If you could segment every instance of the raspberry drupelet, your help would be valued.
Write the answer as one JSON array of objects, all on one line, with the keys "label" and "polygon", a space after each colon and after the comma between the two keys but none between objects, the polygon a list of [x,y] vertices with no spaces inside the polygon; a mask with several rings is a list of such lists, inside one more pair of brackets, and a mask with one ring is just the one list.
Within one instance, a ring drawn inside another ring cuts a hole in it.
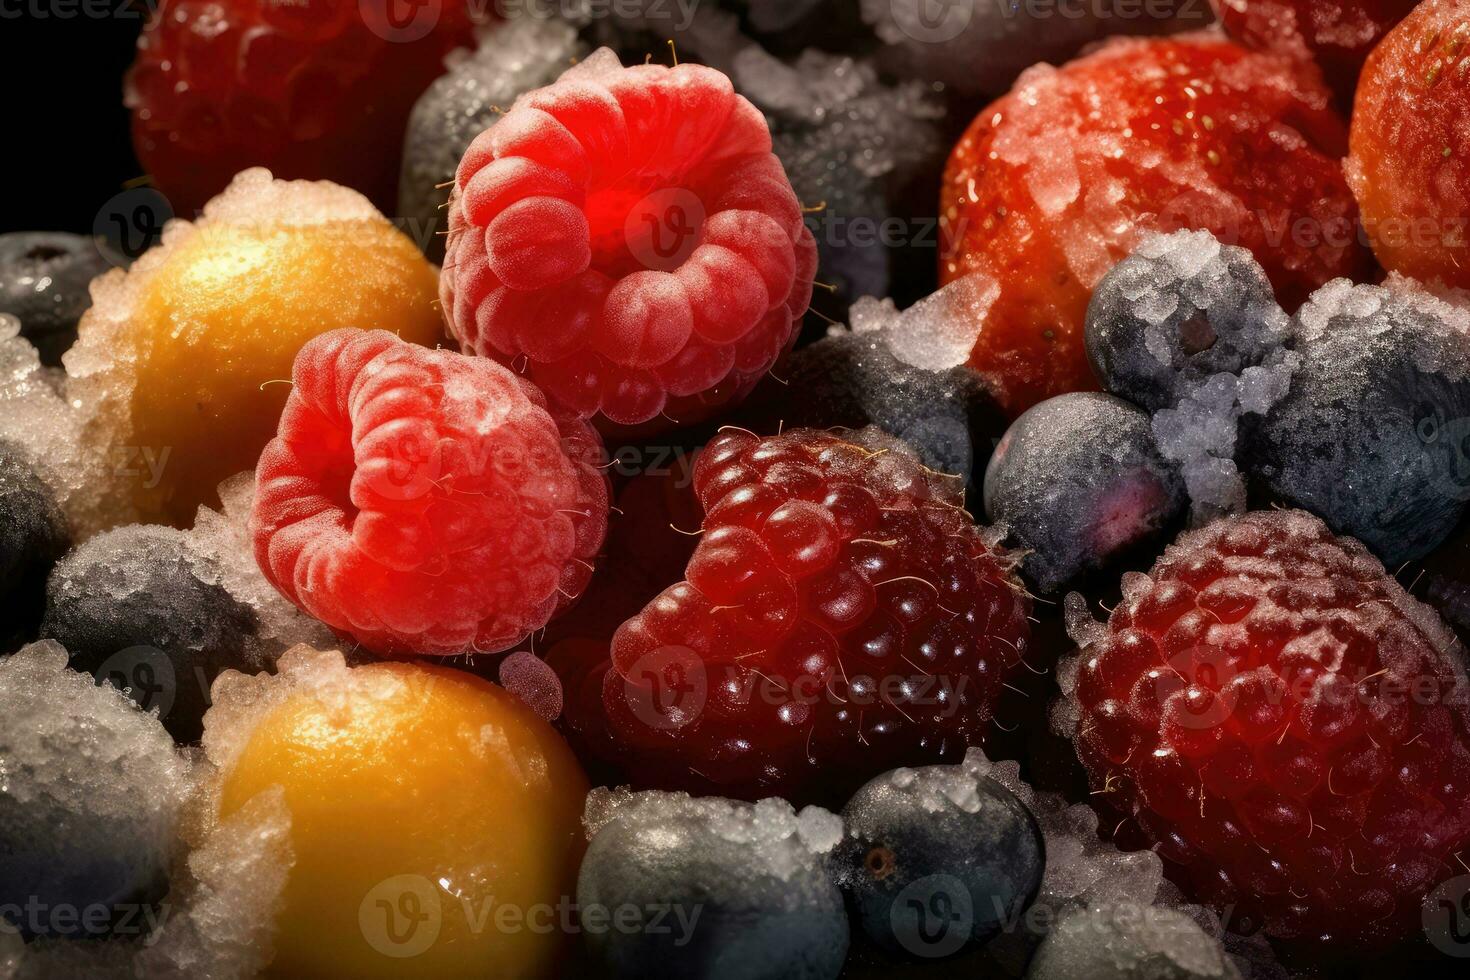
[{"label": "raspberry drupelet", "polygon": [[1433,611],[1413,600],[1356,539],[1336,539],[1319,519],[1300,511],[1255,512],[1217,522],[1181,538],[1148,574],[1124,577],[1124,597],[1104,627],[1068,610],[1083,652],[1062,671],[1062,727],[1075,724],[1077,750],[1102,800],[1132,819],[1119,826],[1119,843],[1150,846],[1164,858],[1171,874],[1194,898],[1259,924],[1278,938],[1362,948],[1401,939],[1420,926],[1420,901],[1436,882],[1458,873],[1454,854],[1470,842],[1470,731],[1463,668],[1452,649],[1455,641]]},{"label": "raspberry drupelet", "polygon": [[1012,417],[1047,397],[1096,387],[1084,350],[1083,327],[1090,294],[1102,277],[1149,233],[1203,228],[1223,242],[1248,248],[1265,269],[1281,301],[1291,310],[1324,282],[1356,273],[1367,256],[1355,233],[1356,208],[1340,167],[1347,136],[1315,67],[1282,55],[1249,51],[1215,33],[1160,39],[1116,38],[1060,68],[1039,64],[1021,75],[1011,92],[980,112],[950,156],[941,191],[941,280],[947,283],[977,270],[990,274],[1002,287],[969,363],[994,383]]},{"label": "raspberry drupelet", "polygon": [[608,486],[600,468],[602,443],[587,423],[550,412],[540,391],[493,361],[407,344],[387,332],[343,329],[321,335],[303,347],[293,367],[293,386],[275,438],[260,456],[251,530],[258,563],[266,576],[287,598],[337,631],[377,653],[448,655],[505,650],[541,627],[579,596],[590,578],[607,526]]},{"label": "raspberry drupelet", "polygon": [[681,582],[665,590],[615,633],[602,698],[615,753],[637,782],[755,799],[776,793],[797,800],[839,799],[873,775],[895,766],[958,759],[984,736],[1007,674],[1029,651],[1031,601],[1015,575],[1016,556],[998,546],[999,534],[976,526],[960,506],[960,481],[922,468],[909,448],[874,429],[858,432],[801,430],[762,439],[742,430],[726,430],[708,445],[695,466],[695,489],[705,514],[699,542]]},{"label": "raspberry drupelet", "polygon": [[697,65],[623,67],[605,48],[546,88],[529,93],[470,146],[460,164],[451,196],[441,299],[450,330],[465,350],[498,359],[535,381],[550,397],[580,415],[618,426],[694,422],[745,396],[791,345],[811,295],[817,259],[815,243],[781,163],[774,155],[765,118],[717,71]]}]

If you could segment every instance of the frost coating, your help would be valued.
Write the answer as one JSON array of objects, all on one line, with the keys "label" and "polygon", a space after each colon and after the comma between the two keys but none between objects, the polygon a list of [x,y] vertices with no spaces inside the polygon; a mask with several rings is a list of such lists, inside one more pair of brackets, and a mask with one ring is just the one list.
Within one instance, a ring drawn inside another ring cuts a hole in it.
[{"label": "frost coating", "polygon": [[627,976],[654,969],[663,973],[706,972],[717,962],[719,976],[830,978],[840,973],[848,945],[848,925],[841,898],[825,867],[826,857],[842,836],[842,822],[836,815],[812,806],[796,811],[784,801],[769,798],[754,804],[668,792],[594,789],[589,796],[584,821],[591,841],[578,879],[578,904],[582,909],[663,903],[684,917],[697,914],[681,946],[674,935],[589,933],[594,953],[612,975]]},{"label": "frost coating", "polygon": [[528,16],[493,22],[478,28],[476,48],[455,50],[445,60],[448,72],[434,81],[417,101],[409,118],[399,188],[399,215],[412,224],[406,230],[434,261],[443,261],[445,208],[450,193],[447,186],[471,141],[522,94],[551,82],[586,51],[572,25],[553,19]]}]

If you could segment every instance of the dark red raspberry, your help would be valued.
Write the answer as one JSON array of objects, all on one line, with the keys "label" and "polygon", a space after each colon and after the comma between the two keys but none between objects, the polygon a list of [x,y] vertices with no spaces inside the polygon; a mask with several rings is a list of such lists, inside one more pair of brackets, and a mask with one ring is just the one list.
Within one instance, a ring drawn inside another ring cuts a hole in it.
[{"label": "dark red raspberry", "polygon": [[869,777],[895,766],[957,759],[984,735],[1005,676],[1028,653],[1030,601],[1014,573],[1015,556],[998,547],[998,534],[976,527],[959,505],[962,489],[957,480],[923,469],[908,448],[872,429],[856,433],[798,430],[765,439],[729,429],[706,446],[695,467],[695,489],[705,513],[701,538],[681,582],[665,590],[615,634],[602,699],[616,751],[636,782],[751,798],[774,794],[802,800],[839,798]]},{"label": "dark red raspberry", "polygon": [[810,299],[816,265],[815,243],[780,161],[773,154],[765,118],[718,72],[698,65],[620,67],[611,52],[600,52],[551,85],[527,95],[470,146],[459,166],[449,206],[449,234],[440,293],[449,327],[465,350],[497,358],[530,377],[552,397],[580,414],[624,426],[701,420],[746,395],[790,346]]},{"label": "dark red raspberry", "polygon": [[293,602],[331,627],[381,654],[449,654],[507,650],[572,603],[586,586],[607,527],[608,485],[599,467],[602,443],[587,423],[548,413],[544,397],[532,385],[492,361],[405,343],[386,331],[346,330],[323,333],[303,347],[293,366],[293,386],[275,438],[260,457],[251,527],[257,560],[268,579]]},{"label": "dark red raspberry", "polygon": [[1396,940],[1420,926],[1420,900],[1437,880],[1455,874],[1454,854],[1470,840],[1470,726],[1453,638],[1433,612],[1410,597],[1357,540],[1334,538],[1322,521],[1300,511],[1249,513],[1183,536],[1147,575],[1126,578],[1123,599],[1104,627],[1093,624],[1068,688],[1077,747],[1099,796],[1133,818],[1119,833],[1158,850],[1175,879],[1198,900],[1260,922],[1272,936],[1355,948]]},{"label": "dark red raspberry", "polygon": [[140,36],[137,57],[126,78],[125,102],[132,111],[133,142],[139,158],[179,215],[192,215],[225,187],[237,172],[259,164],[281,178],[329,179],[362,191],[387,212],[393,205],[407,115],[420,94],[443,70],[443,58],[451,49],[472,43],[472,5],[463,0],[441,0],[400,8],[391,0],[161,0]]}]

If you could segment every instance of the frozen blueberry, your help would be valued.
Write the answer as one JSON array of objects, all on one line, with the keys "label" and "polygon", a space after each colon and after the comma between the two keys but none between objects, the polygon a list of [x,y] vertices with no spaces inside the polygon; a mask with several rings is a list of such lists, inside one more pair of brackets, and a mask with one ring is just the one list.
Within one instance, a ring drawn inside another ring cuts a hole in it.
[{"label": "frozen blueberry", "polygon": [[873,425],[904,440],[917,451],[923,464],[933,469],[970,479],[978,448],[982,465],[990,443],[985,434],[1003,431],[1004,415],[978,374],[965,365],[937,371],[918,367],[899,359],[876,332],[835,334],[794,352],[783,369],[776,369],[781,381],[768,382],[757,408],[769,418],[765,425],[783,422],[787,428],[840,426],[855,429]]},{"label": "frozen blueberry", "polygon": [[50,366],[60,366],[62,354],[76,341],[78,320],[91,304],[89,286],[92,280],[112,267],[92,238],[70,234],[45,232],[14,232],[0,235],[0,312],[14,315],[21,321],[21,335],[37,348],[43,363]]},{"label": "frozen blueberry", "polygon": [[1286,396],[1268,414],[1247,464],[1279,497],[1320,515],[1336,532],[1363,540],[1390,569],[1427,554],[1454,530],[1470,502],[1470,314],[1428,294],[1407,280],[1395,279],[1385,286],[1355,285],[1343,279],[1326,284],[1292,318],[1293,345],[1302,362]]},{"label": "frozen blueberry", "polygon": [[218,568],[190,548],[184,533],[171,528],[137,525],[119,528],[88,540],[59,563],[50,576],[41,635],[61,642],[71,653],[73,666],[126,690],[142,707],[157,710],[169,732],[182,744],[199,739],[210,684],[224,668],[256,669],[250,658],[250,640],[257,628],[257,614],[218,584]]},{"label": "frozen blueberry", "polygon": [[186,766],[156,718],[139,710],[118,692],[68,668],[66,650],[43,641],[0,660],[0,915],[24,935],[76,938],[135,937],[146,932],[164,911],[155,904],[165,895],[179,812],[188,786]]},{"label": "frozen blueberry", "polygon": [[49,488],[38,478],[29,458],[13,443],[0,442],[0,650],[12,649],[17,640],[28,639],[40,620],[47,576],[55,563],[70,546],[69,531]]},{"label": "frozen blueberry", "polygon": [[1015,542],[1028,551],[1022,568],[1041,591],[1052,592],[1086,572],[1098,570],[1175,528],[1188,502],[1180,476],[1158,451],[1147,412],[1118,398],[1100,393],[1073,393],[1052,398],[1030,409],[1014,422],[993,453],[984,480],[984,508],[991,521],[1007,525]]},{"label": "frozen blueberry", "polygon": [[813,806],[796,813],[785,801],[770,799],[753,804],[676,793],[594,790],[589,798],[586,820],[591,840],[579,874],[577,898],[583,932],[601,975],[620,978],[681,977],[730,980],[835,978],[842,969],[848,946],[848,926],[841,896],[825,864],[842,833],[840,819]]},{"label": "frozen blueberry", "polygon": [[1267,363],[1283,347],[1288,335],[1288,318],[1276,303],[1270,282],[1248,249],[1220,244],[1208,231],[1182,231],[1149,238],[1105,276],[1092,295],[1086,319],[1085,342],[1094,373],[1106,390],[1152,411],[1174,406],[1190,390],[1216,374],[1240,375],[1245,369]]},{"label": "frozen blueberry", "polygon": [[857,920],[871,940],[888,950],[926,958],[946,956],[989,941],[1027,909],[1039,890],[1045,863],[1044,841],[1037,821],[1024,804],[1006,788],[967,764],[896,770],[873,779],[853,796],[843,811],[844,838],[834,857],[839,877],[850,898]]}]

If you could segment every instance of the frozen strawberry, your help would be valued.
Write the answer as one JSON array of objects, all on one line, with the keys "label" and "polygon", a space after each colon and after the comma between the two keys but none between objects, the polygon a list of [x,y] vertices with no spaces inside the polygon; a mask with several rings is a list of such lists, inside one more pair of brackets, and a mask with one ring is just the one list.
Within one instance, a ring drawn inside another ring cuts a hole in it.
[{"label": "frozen strawberry", "polygon": [[191,216],[239,171],[260,164],[282,178],[328,179],[360,190],[386,211],[393,206],[404,130],[415,99],[442,70],[444,55],[471,42],[474,5],[464,0],[437,0],[399,10],[392,0],[306,0],[300,4],[270,0],[161,0],[140,36],[137,57],[126,78],[125,102],[132,111],[133,143],[139,158],[179,215]]},{"label": "frozen strawberry", "polygon": [[1079,752],[1098,795],[1130,818],[1119,830],[1120,840],[1155,848],[1184,889],[1202,902],[1233,910],[1236,922],[1262,924],[1270,935],[1329,947],[1365,947],[1399,939],[1420,927],[1420,902],[1436,881],[1462,872],[1453,855],[1470,842],[1470,725],[1453,637],[1432,610],[1412,599],[1358,541],[1334,538],[1322,521],[1301,511],[1251,513],[1217,522],[1181,538],[1147,575],[1125,577],[1122,600],[1104,627],[1078,616],[1071,624],[1085,648],[1063,677]]},{"label": "frozen strawberry", "polygon": [[1252,49],[1272,50],[1299,58],[1315,60],[1345,105],[1349,104],[1365,59],[1382,38],[1417,5],[1418,0],[1211,0],[1226,33]]},{"label": "frozen strawberry", "polygon": [[542,393],[495,362],[409,344],[386,332],[344,329],[323,334],[303,347],[293,367],[293,386],[278,432],[260,458],[251,527],[258,563],[275,587],[304,610],[371,650],[386,654],[450,654],[499,651],[514,645],[577,599],[589,580],[607,523],[607,485],[600,469],[601,443],[587,424],[549,413]]},{"label": "frozen strawberry", "polygon": [[1083,323],[1089,296],[1096,283],[1150,231],[1207,229],[1223,242],[1247,247],[1263,265],[1282,302],[1292,308],[1325,281],[1355,272],[1364,256],[1355,234],[1355,206],[1340,170],[1345,135],[1315,68],[1281,55],[1251,52],[1213,33],[1167,39],[1117,39],[1059,69],[1040,64],[1022,75],[1012,92],[981,112],[952,153],[943,184],[941,279],[947,282],[978,269],[1003,285],[970,363],[995,380],[1012,415],[1051,395],[1096,387],[1084,352]]},{"label": "frozen strawberry", "polygon": [[1353,115],[1347,175],[1362,212],[1362,221],[1379,261],[1386,267],[1425,282],[1470,288],[1470,135],[1464,124],[1470,103],[1470,3],[1465,0],[1425,0],[1373,52],[1363,70]]},{"label": "frozen strawberry", "polygon": [[907,447],[872,429],[859,432],[798,430],[766,439],[729,429],[708,445],[696,463],[694,487],[705,512],[700,541],[685,570],[686,580],[666,589],[616,632],[602,691],[602,706],[617,754],[636,782],[754,798],[778,793],[794,799],[839,799],[871,776],[894,766],[957,759],[985,734],[1006,673],[1028,653],[1030,600],[1013,572],[1017,558],[997,546],[999,535],[975,526],[960,506],[960,481],[925,470]]},{"label": "frozen strawberry", "polygon": [[815,244],[782,165],[773,154],[765,118],[717,71],[697,65],[627,67],[604,49],[547,87],[528,94],[471,145],[459,167],[452,195],[441,298],[448,325],[465,350],[500,359],[536,382],[549,396],[579,414],[617,425],[698,421],[746,395],[789,347],[810,299],[816,263]]}]

